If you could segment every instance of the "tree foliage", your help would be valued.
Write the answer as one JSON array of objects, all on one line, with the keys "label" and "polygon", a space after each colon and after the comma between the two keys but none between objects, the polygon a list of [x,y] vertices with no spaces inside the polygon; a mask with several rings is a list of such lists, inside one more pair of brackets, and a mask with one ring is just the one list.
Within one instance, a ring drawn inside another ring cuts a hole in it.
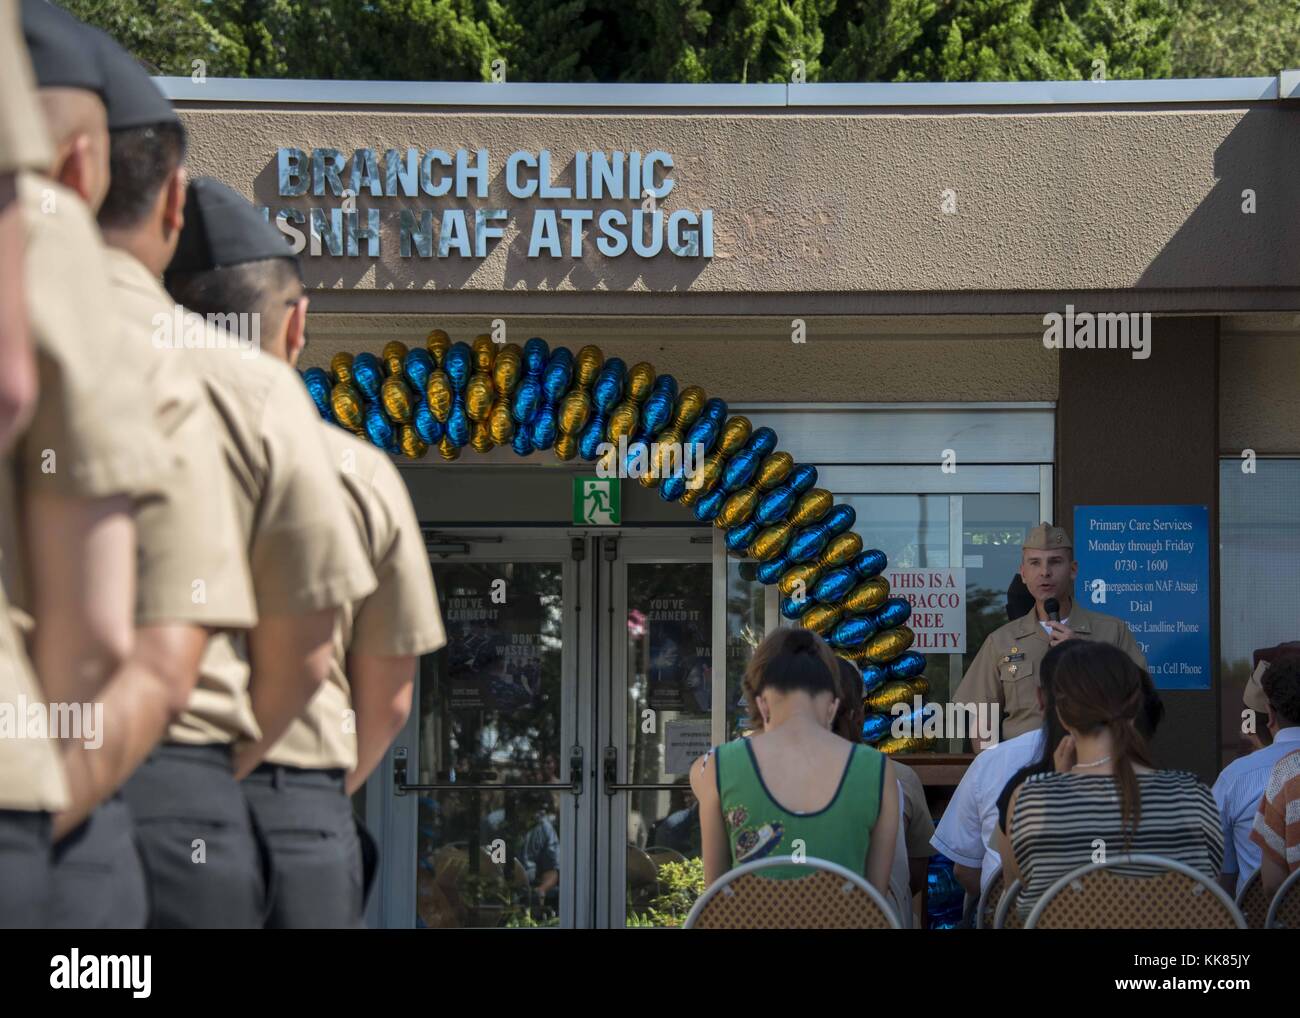
[{"label": "tree foliage", "polygon": [[503,61],[510,81],[635,82],[786,82],[800,60],[808,81],[993,81],[1275,74],[1286,66],[1300,66],[1300,4],[1295,0],[364,0],[60,0],[72,13],[105,29],[160,73],[191,75],[201,65],[206,75],[376,80],[490,80],[494,61]]}]

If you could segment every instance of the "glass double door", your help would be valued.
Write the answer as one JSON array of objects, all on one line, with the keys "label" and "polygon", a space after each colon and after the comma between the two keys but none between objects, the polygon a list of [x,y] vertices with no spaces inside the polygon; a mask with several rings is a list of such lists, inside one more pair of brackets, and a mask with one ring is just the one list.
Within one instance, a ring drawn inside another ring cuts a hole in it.
[{"label": "glass double door", "polygon": [[689,790],[688,764],[725,735],[728,676],[715,672],[715,655],[726,657],[725,567],[710,529],[476,533],[448,531],[430,539],[431,560],[448,636],[446,648],[421,660],[411,718],[390,753],[382,810],[367,809],[382,825],[381,925],[431,928],[660,926],[679,924],[701,888],[699,813]]}]

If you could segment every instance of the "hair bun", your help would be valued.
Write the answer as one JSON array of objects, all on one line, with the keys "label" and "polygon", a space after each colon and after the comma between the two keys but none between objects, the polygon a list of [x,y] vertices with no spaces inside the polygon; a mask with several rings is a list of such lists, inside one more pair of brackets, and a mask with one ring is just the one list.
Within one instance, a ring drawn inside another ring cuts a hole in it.
[{"label": "hair bun", "polygon": [[787,651],[793,653],[816,651],[816,634],[810,630],[798,628],[792,629],[786,644]]}]

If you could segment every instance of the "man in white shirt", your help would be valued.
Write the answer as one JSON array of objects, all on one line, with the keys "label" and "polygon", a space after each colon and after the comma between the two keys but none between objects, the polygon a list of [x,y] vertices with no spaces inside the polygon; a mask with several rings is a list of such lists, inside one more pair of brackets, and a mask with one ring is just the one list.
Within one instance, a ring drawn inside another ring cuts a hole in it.
[{"label": "man in white shirt", "polygon": [[998,798],[1009,780],[1021,769],[1039,758],[1042,746],[1042,729],[1035,729],[992,746],[976,756],[959,783],[950,802],[944,810],[930,843],[939,852],[954,861],[954,875],[969,894],[978,896],[1001,867],[1001,859],[995,847],[998,816]]},{"label": "man in white shirt", "polygon": [[[1270,666],[1270,653],[1256,652],[1257,665],[1243,695],[1245,706],[1256,714],[1256,725],[1272,734],[1273,742],[1233,761],[1220,774],[1213,787],[1213,794],[1219,809],[1224,837],[1224,858],[1219,882],[1227,892],[1235,895],[1261,863],[1261,852],[1250,836],[1260,800],[1267,786],[1274,764],[1289,753],[1300,749],[1300,726],[1289,725],[1270,710],[1259,679]],[[1272,664],[1282,658],[1273,656]],[[1294,645],[1283,645],[1279,651]]]}]

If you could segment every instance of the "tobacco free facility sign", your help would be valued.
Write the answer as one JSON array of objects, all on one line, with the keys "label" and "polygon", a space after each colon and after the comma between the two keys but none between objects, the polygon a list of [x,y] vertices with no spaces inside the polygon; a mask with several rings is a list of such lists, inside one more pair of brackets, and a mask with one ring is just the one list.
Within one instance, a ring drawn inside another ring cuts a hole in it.
[{"label": "tobacco free facility sign", "polygon": [[615,478],[603,478],[596,476],[579,476],[573,478],[573,524],[587,526],[616,526],[621,524],[621,510],[619,480]]}]

